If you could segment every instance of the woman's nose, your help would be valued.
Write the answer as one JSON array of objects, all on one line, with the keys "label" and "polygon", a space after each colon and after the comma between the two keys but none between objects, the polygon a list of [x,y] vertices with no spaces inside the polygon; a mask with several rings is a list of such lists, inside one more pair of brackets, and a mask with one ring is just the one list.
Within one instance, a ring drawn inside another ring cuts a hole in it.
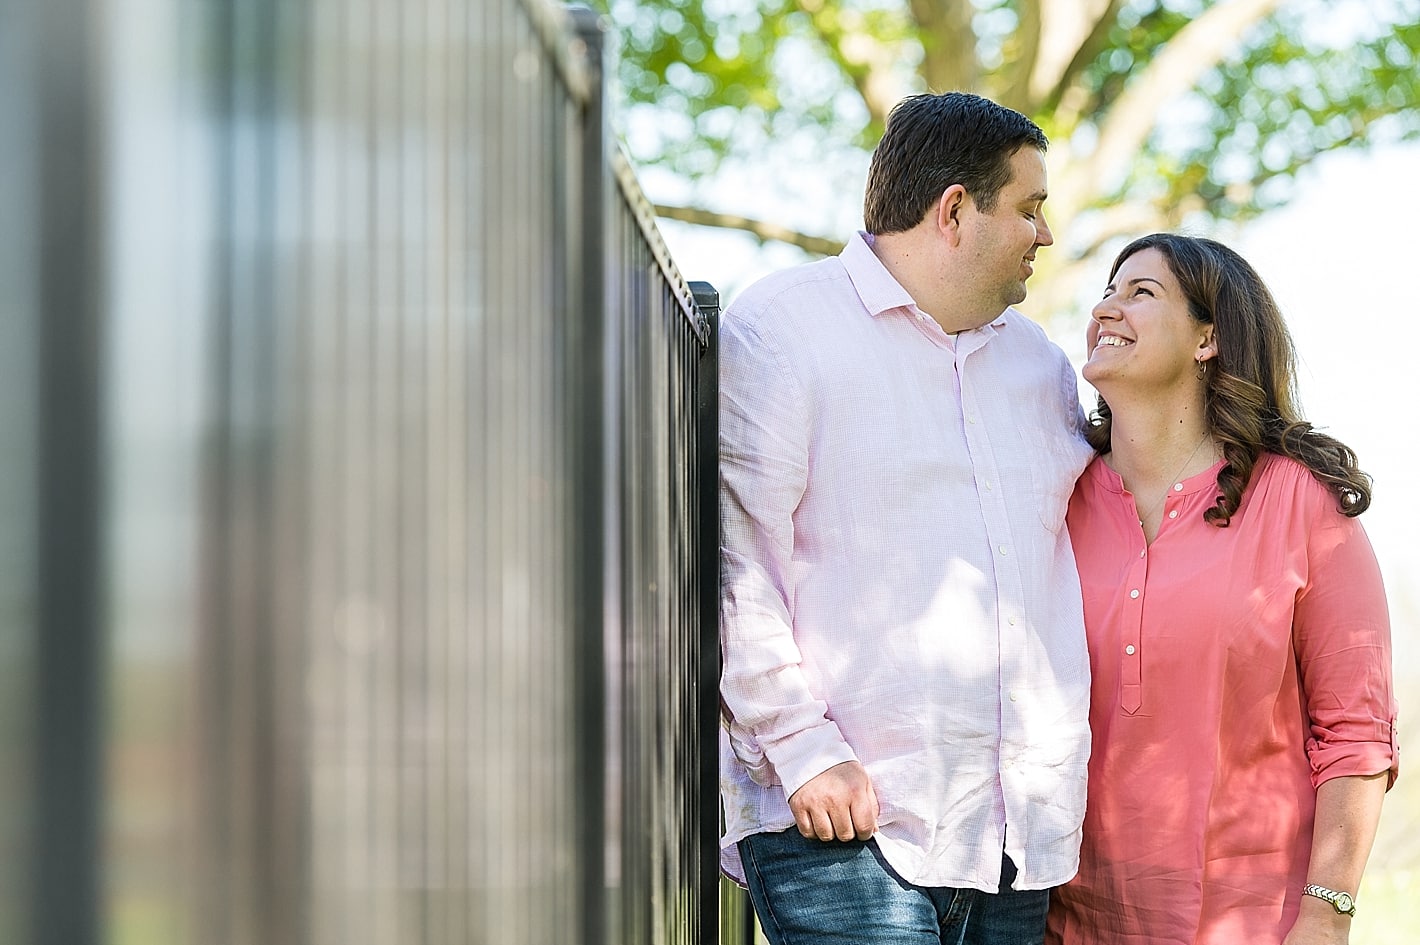
[{"label": "woman's nose", "polygon": [[1093,307],[1091,311],[1091,318],[1097,322],[1118,317],[1118,311],[1112,294],[1099,300]]}]

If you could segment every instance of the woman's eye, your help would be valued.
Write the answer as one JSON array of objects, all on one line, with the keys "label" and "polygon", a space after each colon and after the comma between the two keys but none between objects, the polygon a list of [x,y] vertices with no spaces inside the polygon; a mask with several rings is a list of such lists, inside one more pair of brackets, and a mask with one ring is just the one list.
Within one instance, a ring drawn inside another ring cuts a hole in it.
[{"label": "woman's eye", "polygon": [[1141,286],[1136,289],[1135,295],[1146,295],[1152,297],[1154,296],[1154,293],[1150,290],[1142,286]]}]

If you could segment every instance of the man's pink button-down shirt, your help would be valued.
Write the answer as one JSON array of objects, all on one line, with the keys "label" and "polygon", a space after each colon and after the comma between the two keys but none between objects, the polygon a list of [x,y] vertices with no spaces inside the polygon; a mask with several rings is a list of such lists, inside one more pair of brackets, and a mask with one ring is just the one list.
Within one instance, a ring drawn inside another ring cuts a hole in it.
[{"label": "man's pink button-down shirt", "polygon": [[1011,309],[986,326],[951,337],[917,308],[859,235],[839,256],[777,274],[752,286],[726,311],[721,326],[721,469],[723,513],[723,864],[732,876],[743,877],[734,843],[747,835],[792,827],[787,797],[834,764],[855,759],[866,765],[881,806],[877,843],[894,870],[914,884],[995,890],[1003,847],[1018,866],[1017,890],[1061,884],[1076,872],[1089,748],[1089,680],[1078,579],[1063,516],[1075,479],[1088,460],[1075,378],[1067,359],[1035,323]]}]

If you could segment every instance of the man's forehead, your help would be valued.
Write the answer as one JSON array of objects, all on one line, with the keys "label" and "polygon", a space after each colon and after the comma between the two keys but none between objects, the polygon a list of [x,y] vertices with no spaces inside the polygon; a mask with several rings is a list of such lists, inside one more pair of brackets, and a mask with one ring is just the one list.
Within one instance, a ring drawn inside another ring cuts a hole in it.
[{"label": "man's forehead", "polygon": [[1006,186],[1024,200],[1045,200],[1047,195],[1047,176],[1044,156],[1039,150],[1026,145],[1011,156],[1012,175]]}]

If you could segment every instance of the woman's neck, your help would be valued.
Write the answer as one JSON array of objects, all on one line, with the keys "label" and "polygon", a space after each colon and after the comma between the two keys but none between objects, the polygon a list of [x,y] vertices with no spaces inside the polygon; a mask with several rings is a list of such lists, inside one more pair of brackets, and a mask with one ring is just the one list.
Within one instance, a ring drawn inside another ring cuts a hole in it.
[{"label": "woman's neck", "polygon": [[1146,488],[1167,479],[1174,481],[1196,474],[1212,466],[1218,459],[1216,446],[1207,442],[1210,438],[1201,397],[1180,402],[1176,401],[1111,405],[1111,428],[1110,451],[1107,461],[1133,491],[1135,485]]}]

